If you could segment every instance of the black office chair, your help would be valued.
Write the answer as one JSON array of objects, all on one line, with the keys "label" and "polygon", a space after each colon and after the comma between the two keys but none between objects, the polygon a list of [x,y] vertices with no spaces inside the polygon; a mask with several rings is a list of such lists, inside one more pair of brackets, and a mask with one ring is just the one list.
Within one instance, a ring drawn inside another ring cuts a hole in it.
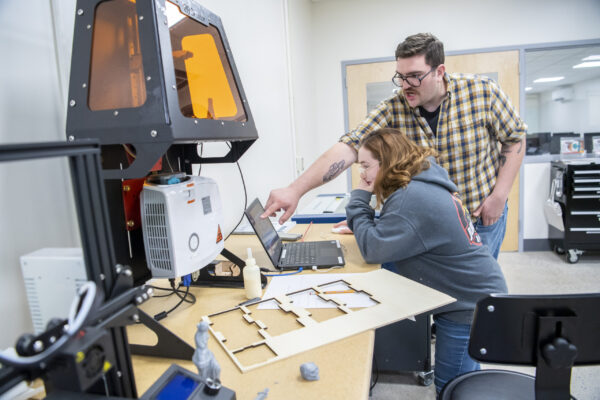
[{"label": "black office chair", "polygon": [[480,300],[477,304],[470,334],[469,355],[480,362],[536,366],[536,377],[511,371],[501,370],[480,370],[461,375],[448,382],[439,395],[439,400],[482,400],[569,399],[572,366],[600,364],[600,293],[588,294],[558,295],[490,295]]}]

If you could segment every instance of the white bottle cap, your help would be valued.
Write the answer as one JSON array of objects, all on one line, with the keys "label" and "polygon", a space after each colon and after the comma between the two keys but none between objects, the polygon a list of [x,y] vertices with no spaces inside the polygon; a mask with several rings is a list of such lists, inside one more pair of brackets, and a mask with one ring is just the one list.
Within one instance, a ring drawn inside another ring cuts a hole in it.
[{"label": "white bottle cap", "polygon": [[256,265],[256,261],[255,260],[252,256],[252,253],[251,248],[247,248],[247,251],[248,257],[246,261],[246,265],[249,266],[254,266]]}]

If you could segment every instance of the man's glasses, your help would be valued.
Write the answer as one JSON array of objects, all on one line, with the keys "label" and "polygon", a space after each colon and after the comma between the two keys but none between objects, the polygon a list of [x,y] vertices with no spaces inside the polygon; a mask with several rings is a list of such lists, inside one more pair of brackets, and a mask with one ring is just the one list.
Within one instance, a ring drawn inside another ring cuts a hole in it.
[{"label": "man's glasses", "polygon": [[420,87],[421,83],[431,72],[435,70],[436,67],[432,67],[429,71],[420,77],[413,75],[405,76],[397,72],[393,77],[392,81],[396,86],[401,87],[403,86],[403,80],[409,85],[413,87]]}]

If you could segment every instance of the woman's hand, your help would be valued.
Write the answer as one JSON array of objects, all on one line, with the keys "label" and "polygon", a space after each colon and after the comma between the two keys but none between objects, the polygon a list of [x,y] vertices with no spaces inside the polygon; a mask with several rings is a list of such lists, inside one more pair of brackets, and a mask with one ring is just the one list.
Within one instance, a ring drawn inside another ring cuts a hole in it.
[{"label": "woman's hand", "polygon": [[332,231],[333,233],[344,234],[350,234],[354,233],[350,229],[347,224],[347,220],[343,220],[333,225]]},{"label": "woman's hand", "polygon": [[365,180],[362,176],[362,174],[361,173],[361,178],[359,183],[357,187],[357,189],[365,190],[371,192],[375,191],[374,190],[374,182],[368,183]]}]

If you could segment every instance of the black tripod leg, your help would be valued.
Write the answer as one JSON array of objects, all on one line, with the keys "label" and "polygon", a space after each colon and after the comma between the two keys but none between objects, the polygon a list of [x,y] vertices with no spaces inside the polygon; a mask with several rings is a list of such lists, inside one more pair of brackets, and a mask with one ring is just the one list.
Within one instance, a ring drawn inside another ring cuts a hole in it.
[{"label": "black tripod leg", "polygon": [[172,332],[163,326],[143,311],[138,309],[141,323],[142,323],[156,334],[158,338],[158,343],[152,346],[148,345],[130,344],[131,353],[135,355],[154,356],[154,357],[175,358],[185,360],[191,360],[195,349]]}]

